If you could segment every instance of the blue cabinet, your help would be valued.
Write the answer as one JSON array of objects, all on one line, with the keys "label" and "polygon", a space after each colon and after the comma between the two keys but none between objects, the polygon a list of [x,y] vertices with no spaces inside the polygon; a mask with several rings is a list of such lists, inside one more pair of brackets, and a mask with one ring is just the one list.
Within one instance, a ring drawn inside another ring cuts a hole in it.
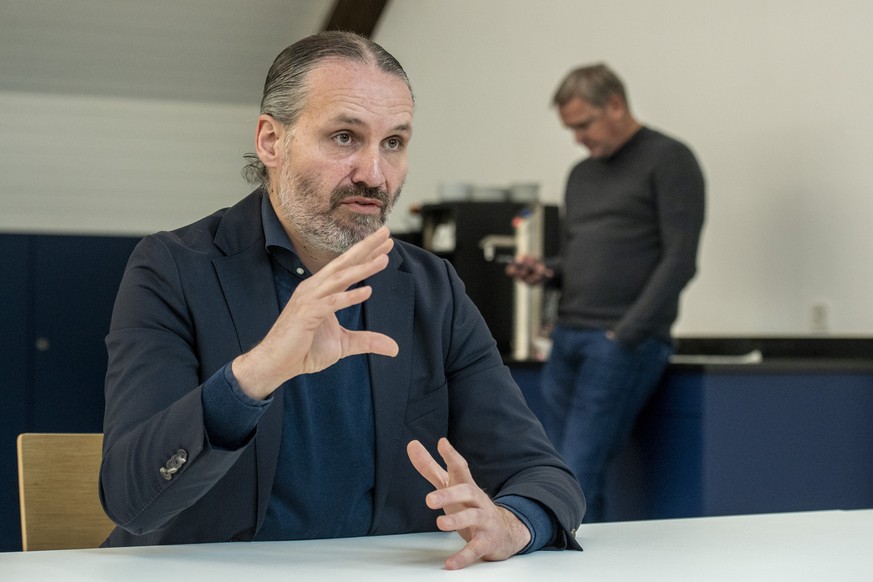
[{"label": "blue cabinet", "polygon": [[[873,359],[865,361],[767,359],[754,366],[699,366],[673,365],[639,419],[631,439],[611,465],[608,478],[607,516],[610,521],[813,510],[873,508]],[[527,364],[509,366],[535,413],[542,404],[538,394],[538,367]]]},{"label": "blue cabinet", "polygon": [[20,550],[20,530],[15,439],[20,432],[98,432],[102,430],[103,386],[106,364],[105,338],[115,297],[127,259],[139,238],[131,237],[0,234],[0,302],[2,309],[0,320],[0,351],[2,358],[4,403],[0,410],[0,542],[0,551]]}]

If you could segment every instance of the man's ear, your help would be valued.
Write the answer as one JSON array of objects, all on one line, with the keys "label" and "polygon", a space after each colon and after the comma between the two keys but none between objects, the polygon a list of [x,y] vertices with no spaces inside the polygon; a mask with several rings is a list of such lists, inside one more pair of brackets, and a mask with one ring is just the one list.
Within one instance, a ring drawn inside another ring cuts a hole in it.
[{"label": "man's ear", "polygon": [[259,158],[265,167],[272,169],[278,168],[280,161],[280,147],[282,139],[285,133],[285,127],[270,115],[263,114],[259,116],[256,131],[256,151]]},{"label": "man's ear", "polygon": [[628,112],[627,104],[618,93],[614,93],[609,96],[606,104],[606,108],[609,114],[614,118],[620,118],[625,116]]}]

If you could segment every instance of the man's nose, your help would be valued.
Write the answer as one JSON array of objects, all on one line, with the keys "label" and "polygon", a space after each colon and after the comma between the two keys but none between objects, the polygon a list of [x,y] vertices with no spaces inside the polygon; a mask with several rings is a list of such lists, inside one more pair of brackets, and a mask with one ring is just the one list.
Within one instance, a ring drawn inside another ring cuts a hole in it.
[{"label": "man's nose", "polygon": [[369,187],[379,187],[384,186],[385,178],[383,167],[384,161],[378,148],[374,151],[368,148],[361,150],[355,161],[355,166],[352,178],[355,183],[363,184]]}]

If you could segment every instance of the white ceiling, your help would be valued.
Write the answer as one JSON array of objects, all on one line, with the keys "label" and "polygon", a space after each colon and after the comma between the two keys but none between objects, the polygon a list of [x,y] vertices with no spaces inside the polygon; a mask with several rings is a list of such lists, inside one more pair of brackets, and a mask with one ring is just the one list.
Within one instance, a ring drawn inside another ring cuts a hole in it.
[{"label": "white ceiling", "polygon": [[86,95],[259,104],[264,78],[274,57],[287,45],[321,29],[334,3],[330,0],[3,0],[0,10],[0,91]]}]

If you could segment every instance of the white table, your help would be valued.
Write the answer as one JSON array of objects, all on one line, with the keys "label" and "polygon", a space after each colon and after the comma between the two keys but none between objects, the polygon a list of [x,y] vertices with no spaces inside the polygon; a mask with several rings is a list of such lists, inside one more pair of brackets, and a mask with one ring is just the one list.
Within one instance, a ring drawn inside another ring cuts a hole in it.
[{"label": "white table", "polygon": [[498,563],[478,563],[463,571],[450,572],[441,568],[444,559],[463,545],[457,535],[438,533],[310,541],[210,544],[153,547],[0,553],[0,581],[5,582],[111,581],[118,582],[181,580],[189,582],[296,582],[313,580],[335,582],[465,580],[514,582],[603,581],[782,581],[873,581],[873,509],[614,523],[583,525],[578,533],[585,552],[539,552]]}]

